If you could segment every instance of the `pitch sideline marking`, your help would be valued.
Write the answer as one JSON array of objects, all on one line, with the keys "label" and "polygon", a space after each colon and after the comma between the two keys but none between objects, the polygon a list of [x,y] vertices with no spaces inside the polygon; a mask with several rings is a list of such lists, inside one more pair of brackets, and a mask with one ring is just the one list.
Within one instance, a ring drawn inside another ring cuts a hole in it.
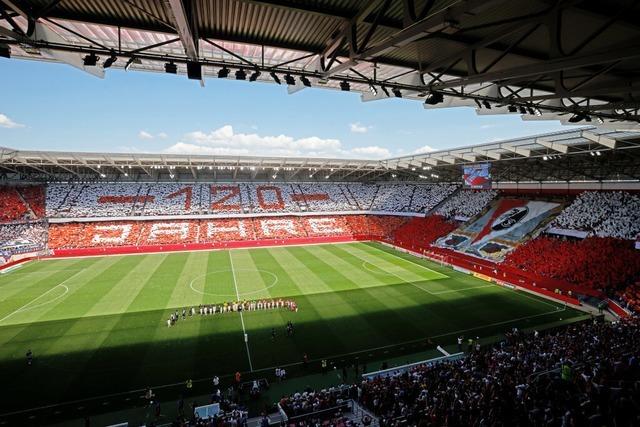
[{"label": "pitch sideline marking", "polygon": [[[376,267],[375,265],[368,261],[363,261],[362,264],[363,269],[364,269],[374,274],[379,274],[390,275],[393,273],[390,273],[379,267]],[[376,271],[366,266],[366,264],[368,264],[374,266],[374,268],[376,268],[380,271]]]},{"label": "pitch sideline marking", "polygon": [[[394,253],[388,252],[374,246],[370,246],[374,249],[381,252],[391,255],[395,257],[411,263],[428,270],[434,271],[424,266],[414,261],[400,256]],[[558,305],[554,304],[532,296],[526,294],[526,292],[520,292],[518,295],[526,297],[537,302],[551,307],[558,308]],[[511,290],[513,293],[518,291],[502,286],[499,287],[502,289]],[[429,293],[433,295],[437,295],[442,292],[434,293],[427,291]],[[487,286],[499,286],[491,284]],[[443,294],[450,291],[442,291]],[[478,288],[485,287],[483,286],[478,286]],[[456,291],[455,289],[451,292]],[[435,272],[441,274],[441,273]]]},{"label": "pitch sideline marking", "polygon": [[[13,312],[10,313],[1,319],[0,318],[0,323],[17,313],[21,311],[21,310],[46,294],[50,292],[54,289],[64,284],[85,270],[80,270],[69,277],[52,288],[27,303]],[[63,296],[67,294],[68,292],[68,287],[67,290]]]},{"label": "pitch sideline marking", "polygon": [[461,288],[459,288],[447,290],[435,292],[430,292],[434,295],[437,295],[451,293],[461,291],[471,290],[476,289],[480,289],[492,287],[493,287],[497,286],[493,284],[488,284],[486,285],[481,285],[473,287]]},{"label": "pitch sideline marking", "polygon": [[[245,325],[243,317],[243,311],[240,311],[240,316],[243,332],[243,340],[244,340],[247,353],[248,360],[249,362],[250,372],[253,372],[251,357],[250,353]],[[236,296],[238,301],[240,301],[240,298],[238,289],[237,282],[235,275],[235,271],[231,254],[229,251],[229,256],[232,275],[236,292]]]},{"label": "pitch sideline marking", "polygon": [[396,253],[388,252],[379,248],[375,246],[371,246],[367,245],[367,246],[372,248],[375,250],[384,254],[390,255],[417,266],[430,272],[436,274],[442,278],[450,278],[450,277],[446,275],[416,262],[412,260],[402,257]]},{"label": "pitch sideline marking", "polygon": [[[493,287],[496,285],[490,284],[486,285],[482,285],[471,287],[463,288],[459,288],[448,290],[434,292],[428,291],[431,295],[437,295],[469,290],[479,289]],[[368,261],[362,261],[362,268],[372,273],[377,274],[391,275],[393,274],[381,268],[376,266],[372,263]],[[376,271],[367,266],[367,264],[372,265],[380,271]]]},{"label": "pitch sideline marking", "polygon": [[[428,290],[423,288],[412,282],[406,280],[395,273],[381,269],[382,270],[386,273],[394,276],[401,280],[403,283],[412,285],[413,286],[422,291],[431,295],[438,295]],[[370,262],[357,255],[353,253],[349,253],[353,256],[365,262]]]}]

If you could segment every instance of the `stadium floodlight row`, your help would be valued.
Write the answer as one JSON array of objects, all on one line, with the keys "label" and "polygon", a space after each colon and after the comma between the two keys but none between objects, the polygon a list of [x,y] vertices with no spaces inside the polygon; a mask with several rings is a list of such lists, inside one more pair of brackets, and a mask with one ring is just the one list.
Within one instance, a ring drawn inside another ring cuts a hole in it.
[{"label": "stadium floodlight row", "polygon": [[[567,124],[596,122],[614,129],[638,129],[639,116],[633,81],[627,77],[638,74],[638,29],[633,20],[635,4],[626,1],[559,3],[542,0],[480,0],[427,2],[423,5],[399,0],[354,3],[336,0],[317,1],[229,0],[191,2],[167,1],[78,0],[74,2],[55,1],[36,8],[27,0],[0,1],[0,56],[63,62],[103,79],[112,68],[186,75],[202,85],[214,77],[287,85],[290,94],[313,87],[357,92],[364,102],[398,98],[420,102],[425,109],[458,107],[473,108],[480,114],[514,114],[526,120],[558,120]],[[586,36],[577,42],[575,28],[582,28]]]}]

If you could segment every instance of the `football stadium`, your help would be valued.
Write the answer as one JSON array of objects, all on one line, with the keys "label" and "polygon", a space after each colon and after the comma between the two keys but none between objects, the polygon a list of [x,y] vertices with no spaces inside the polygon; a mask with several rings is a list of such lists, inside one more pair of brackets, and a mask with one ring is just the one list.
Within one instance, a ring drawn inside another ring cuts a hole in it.
[{"label": "football stadium", "polygon": [[[603,426],[640,426],[640,5],[639,1],[457,0],[0,0],[0,76],[6,83],[0,113],[0,426]],[[170,132],[140,130],[136,147],[120,145],[123,130],[145,128],[144,121],[197,123],[234,117],[255,107],[268,119],[282,115],[273,136],[223,126],[210,133],[190,132],[166,149]],[[356,110],[366,119],[349,123],[350,137],[369,145],[353,145],[311,134],[333,135],[336,120]],[[215,118],[204,116],[199,93],[216,94],[205,103],[216,103]],[[403,108],[438,117],[427,125]],[[473,112],[464,119],[444,119],[458,110]],[[375,136],[391,122],[396,136]],[[436,126],[452,136],[435,142]],[[421,147],[403,145],[416,134]],[[96,135],[91,116],[101,116]],[[122,99],[127,92],[149,99]],[[51,128],[39,129],[49,113]],[[359,104],[340,104],[356,96]]]}]

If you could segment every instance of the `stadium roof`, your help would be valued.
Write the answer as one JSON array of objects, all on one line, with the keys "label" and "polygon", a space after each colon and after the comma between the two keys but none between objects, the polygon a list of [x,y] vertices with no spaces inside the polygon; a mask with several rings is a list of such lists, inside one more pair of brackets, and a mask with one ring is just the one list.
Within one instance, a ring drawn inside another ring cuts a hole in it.
[{"label": "stadium roof", "polygon": [[618,129],[640,126],[637,77],[640,71],[640,6],[636,0],[373,0],[0,0],[0,55],[68,63],[98,76],[104,76],[106,65],[132,70],[186,73],[189,64],[190,77],[203,82],[229,69],[228,77],[269,82],[291,75],[289,93],[304,89],[307,85],[360,92],[364,102],[398,96],[422,102],[425,108],[465,106],[475,108],[479,114],[518,114],[528,120],[558,119],[564,122],[588,122]]},{"label": "stadium roof", "polygon": [[522,138],[488,143],[382,160],[270,157],[121,153],[95,153],[17,150],[9,148],[0,148],[0,180],[88,181],[316,181],[414,180],[428,182],[460,182],[463,165],[491,162],[494,181],[503,182],[582,181],[640,181],[640,132],[607,130],[595,127],[583,127],[577,129]]}]

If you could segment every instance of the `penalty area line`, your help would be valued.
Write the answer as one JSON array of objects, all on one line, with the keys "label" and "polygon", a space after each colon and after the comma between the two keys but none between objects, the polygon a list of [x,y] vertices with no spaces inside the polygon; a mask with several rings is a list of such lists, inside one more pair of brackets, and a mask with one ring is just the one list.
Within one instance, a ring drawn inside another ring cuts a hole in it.
[{"label": "penalty area line", "polygon": [[[243,316],[243,311],[240,311],[240,316],[243,332],[243,338],[245,345],[246,350],[250,369],[250,372],[253,372],[253,368],[252,363],[250,352],[248,344],[248,335],[247,335],[244,321]],[[235,289],[236,293],[237,301],[240,301],[239,293],[238,289],[237,282],[235,275],[235,271],[231,254],[229,250],[229,257],[231,270]]]},{"label": "penalty area line", "polygon": [[0,319],[0,323],[17,313],[20,312],[26,308],[31,304],[50,292],[57,288],[61,286],[65,288],[65,293],[45,303],[36,306],[36,308],[57,300],[63,297],[67,294],[69,290],[65,283],[84,271],[86,270],[79,270],[79,271],[70,276],[66,279],[61,282],[30,301],[26,304],[2,318]]},{"label": "penalty area line", "polygon": [[[0,319],[0,323],[4,321],[14,315],[20,312],[25,311],[31,308],[37,308],[45,305],[55,301],[65,296],[69,291],[68,287],[61,283],[57,285],[38,296],[16,310],[10,313],[4,317]],[[40,304],[33,307],[28,307],[33,303],[59,287],[63,287],[65,291],[62,295],[57,296],[50,300]]]}]

